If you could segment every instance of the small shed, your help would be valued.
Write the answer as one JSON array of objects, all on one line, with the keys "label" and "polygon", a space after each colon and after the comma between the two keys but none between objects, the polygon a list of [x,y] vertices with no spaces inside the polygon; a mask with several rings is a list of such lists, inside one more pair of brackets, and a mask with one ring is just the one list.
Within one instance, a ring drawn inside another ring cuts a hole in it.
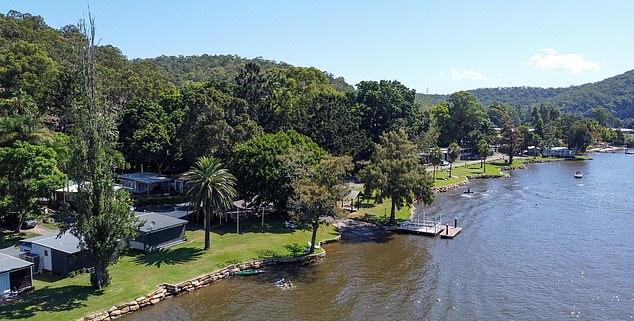
[{"label": "small shed", "polygon": [[0,252],[0,293],[4,293],[8,291],[16,291],[21,292],[32,288],[33,263]]},{"label": "small shed", "polygon": [[[357,204],[357,208],[358,208],[359,202],[358,197],[359,199],[360,191],[356,190],[351,190],[348,195],[344,198],[344,203],[342,203],[342,207],[343,207],[350,210],[350,211],[354,211],[355,209],[355,199]],[[349,207],[346,206],[345,202],[349,202]]]},{"label": "small shed", "polygon": [[139,172],[141,173],[119,174],[119,181],[124,187],[129,189],[138,194],[165,193],[170,192],[173,180],[168,177],[154,173],[148,172]]},{"label": "small shed", "polygon": [[138,212],[137,216],[143,224],[138,230],[138,234],[136,238],[128,242],[130,248],[147,252],[151,252],[162,248],[166,248],[186,241],[185,232],[187,221],[177,218],[152,212],[144,213]]},{"label": "small shed", "polygon": [[36,272],[45,271],[64,276],[71,272],[92,266],[92,262],[89,258],[87,253],[80,250],[80,240],[69,232],[61,235],[51,234],[25,239],[20,241],[20,251],[30,253],[35,257],[39,257],[39,265],[34,267]]}]

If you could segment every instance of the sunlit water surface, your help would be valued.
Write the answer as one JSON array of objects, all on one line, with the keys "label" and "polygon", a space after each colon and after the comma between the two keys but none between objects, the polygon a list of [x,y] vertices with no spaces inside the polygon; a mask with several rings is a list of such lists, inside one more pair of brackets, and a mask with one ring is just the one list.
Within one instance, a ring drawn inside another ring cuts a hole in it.
[{"label": "sunlit water surface", "polygon": [[[285,266],[269,268],[267,273],[249,277],[234,277],[197,291],[174,298],[129,316],[125,320],[474,320],[634,320],[634,155],[616,154],[592,154],[594,160],[530,165],[528,169],[511,172],[511,178],[472,181],[469,186],[474,194],[464,194],[462,189],[437,195],[435,205],[418,211],[427,215],[442,215],[444,221],[453,223],[455,217],[464,230],[453,240],[411,235],[392,235],[370,238],[349,238],[340,243],[326,246],[327,256],[320,264],[306,267]],[[288,276],[296,286],[289,290],[277,289],[272,283],[281,276]],[[585,171],[582,180],[572,177],[576,170]]]}]

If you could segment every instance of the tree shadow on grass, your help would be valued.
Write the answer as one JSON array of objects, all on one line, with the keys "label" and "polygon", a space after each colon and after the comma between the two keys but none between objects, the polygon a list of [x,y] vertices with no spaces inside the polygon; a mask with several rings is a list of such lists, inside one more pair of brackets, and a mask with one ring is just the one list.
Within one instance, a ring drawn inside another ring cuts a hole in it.
[{"label": "tree shadow on grass", "polygon": [[283,246],[291,253],[290,256],[293,257],[301,256],[301,255],[305,254],[304,250],[305,246],[303,246],[297,243],[293,243],[295,244],[287,244]]},{"label": "tree shadow on grass", "polygon": [[163,249],[147,254],[140,254],[135,257],[134,262],[138,264],[144,264],[148,266],[153,266],[160,267],[164,264],[173,265],[186,263],[198,259],[203,253],[202,249],[186,247],[180,247],[182,248],[171,249]]},{"label": "tree shadow on grass", "polygon": [[2,231],[4,232],[0,232],[1,233],[0,242],[0,248],[4,248],[8,247],[15,246],[20,242],[18,241],[31,237],[38,235],[34,233],[27,233],[23,232],[19,233],[15,233],[12,231],[10,232],[6,231]]},{"label": "tree shadow on grass", "polygon": [[68,285],[70,286],[59,287],[53,288],[46,286],[35,291],[21,295],[16,301],[5,303],[0,306],[0,319],[4,320],[25,319],[33,317],[40,311],[53,312],[59,312],[72,310],[86,306],[85,303],[90,296],[97,295],[102,295],[102,291],[93,289],[91,286]]},{"label": "tree shadow on grass", "polygon": [[[269,214],[265,216],[265,222],[263,227],[262,224],[261,217],[256,217],[252,215],[246,218],[240,218],[240,233],[264,233],[285,234],[294,232],[297,228],[288,227],[285,223],[290,221],[290,219],[276,214]],[[236,221],[230,218],[228,221],[223,220],[222,224],[218,224],[218,219],[215,217],[211,227],[211,232],[219,235],[234,234],[237,232]],[[203,230],[203,225],[191,223],[187,225],[187,229],[191,231]]]}]

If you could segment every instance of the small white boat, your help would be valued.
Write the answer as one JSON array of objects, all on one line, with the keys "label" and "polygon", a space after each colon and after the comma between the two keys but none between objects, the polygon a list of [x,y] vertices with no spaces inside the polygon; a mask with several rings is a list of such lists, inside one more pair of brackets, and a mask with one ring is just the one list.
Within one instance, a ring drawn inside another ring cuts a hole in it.
[{"label": "small white boat", "polygon": [[583,172],[581,171],[576,171],[574,177],[577,178],[582,178],[583,176]]}]

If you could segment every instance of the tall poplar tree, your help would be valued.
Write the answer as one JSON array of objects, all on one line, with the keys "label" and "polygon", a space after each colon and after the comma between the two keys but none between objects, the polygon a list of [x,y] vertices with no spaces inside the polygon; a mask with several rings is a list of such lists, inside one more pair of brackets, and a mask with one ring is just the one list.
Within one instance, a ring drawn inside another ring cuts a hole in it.
[{"label": "tall poplar tree", "polygon": [[98,91],[98,75],[96,71],[94,36],[94,20],[89,14],[89,23],[81,21],[79,27],[83,35],[81,43],[77,44],[78,61],[76,65],[79,95],[73,107],[74,125],[71,138],[72,156],[69,166],[69,177],[78,183],[78,192],[76,200],[76,211],[69,213],[71,217],[62,228],[62,232],[69,232],[80,240],[80,247],[88,253],[94,264],[94,270],[91,274],[90,280],[93,287],[99,289],[110,284],[108,267],[116,253],[121,241],[133,238],[137,227],[137,219],[129,207],[131,203],[128,193],[122,189],[115,192],[114,185],[115,174],[113,170],[121,163],[115,148],[118,135],[109,106],[105,104],[103,98]]}]

